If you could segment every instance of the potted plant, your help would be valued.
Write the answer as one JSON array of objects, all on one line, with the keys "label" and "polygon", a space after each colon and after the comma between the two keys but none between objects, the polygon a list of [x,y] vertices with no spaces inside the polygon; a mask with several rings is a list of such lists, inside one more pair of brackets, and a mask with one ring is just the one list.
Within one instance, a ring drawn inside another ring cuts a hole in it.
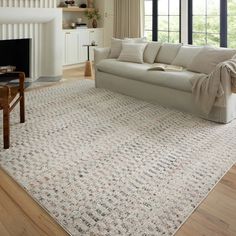
[{"label": "potted plant", "polygon": [[101,17],[101,16],[98,9],[94,9],[96,10],[89,10],[85,11],[85,16],[89,19],[87,20],[92,20],[92,26],[93,28],[97,28],[97,22]]}]

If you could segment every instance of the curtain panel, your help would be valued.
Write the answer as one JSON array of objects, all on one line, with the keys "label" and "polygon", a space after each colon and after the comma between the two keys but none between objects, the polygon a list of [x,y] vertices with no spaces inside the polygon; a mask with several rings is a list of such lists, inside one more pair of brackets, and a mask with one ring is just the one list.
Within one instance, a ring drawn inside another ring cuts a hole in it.
[{"label": "curtain panel", "polygon": [[131,37],[140,37],[141,35],[141,30],[142,18],[141,14],[142,4],[142,0],[115,0],[114,3],[114,37],[118,38]]}]

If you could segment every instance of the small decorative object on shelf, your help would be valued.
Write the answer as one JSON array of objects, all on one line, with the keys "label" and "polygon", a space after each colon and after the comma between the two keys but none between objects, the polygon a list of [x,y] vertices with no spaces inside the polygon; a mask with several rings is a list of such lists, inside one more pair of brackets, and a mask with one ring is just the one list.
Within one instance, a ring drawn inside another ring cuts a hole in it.
[{"label": "small decorative object on shelf", "polygon": [[94,40],[91,42],[91,46],[96,46],[96,42]]},{"label": "small decorative object on shelf", "polygon": [[85,12],[85,16],[90,20],[92,20],[92,26],[93,28],[97,28],[97,22],[101,17],[101,16],[98,10],[96,9],[94,10],[90,10]]},{"label": "small decorative object on shelf", "polygon": [[87,0],[87,4],[88,8],[94,8],[94,0]]},{"label": "small decorative object on shelf", "polygon": [[82,8],[87,8],[87,5],[85,4],[80,4],[79,7]]},{"label": "small decorative object on shelf", "polygon": [[75,6],[75,1],[73,0],[66,0],[65,3],[67,6],[67,7],[74,6]]}]

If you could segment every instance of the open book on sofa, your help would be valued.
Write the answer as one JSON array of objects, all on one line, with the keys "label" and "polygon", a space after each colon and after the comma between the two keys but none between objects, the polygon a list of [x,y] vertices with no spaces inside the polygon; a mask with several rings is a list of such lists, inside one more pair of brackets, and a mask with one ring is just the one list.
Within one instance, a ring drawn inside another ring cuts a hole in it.
[{"label": "open book on sofa", "polygon": [[183,71],[183,67],[181,66],[171,65],[159,63],[155,63],[152,67],[147,70],[150,71],[174,71],[178,72],[179,71]]}]

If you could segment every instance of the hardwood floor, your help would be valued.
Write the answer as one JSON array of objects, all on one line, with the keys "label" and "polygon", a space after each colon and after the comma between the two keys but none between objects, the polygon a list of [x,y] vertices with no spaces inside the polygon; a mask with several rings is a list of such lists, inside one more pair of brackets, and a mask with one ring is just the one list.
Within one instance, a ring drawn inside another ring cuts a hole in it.
[{"label": "hardwood floor", "polygon": [[54,219],[49,216],[47,212],[36,203],[20,186],[0,168],[0,231],[0,235],[3,236],[65,236],[69,235],[54,221]]},{"label": "hardwood floor", "polygon": [[180,229],[175,236],[236,236],[236,164],[230,170],[216,186],[213,190],[208,196],[196,210]]},{"label": "hardwood floor", "polygon": [[[60,236],[64,236],[68,235],[48,214],[45,210],[38,205],[31,197],[0,168],[0,236]],[[224,177],[217,185],[214,189],[183,225],[176,234],[176,236],[236,236],[236,164]],[[53,86],[59,83],[66,82],[72,79],[83,79],[83,69],[72,69],[64,72],[65,81],[59,82],[55,82],[52,84],[42,83],[41,85],[28,89],[41,89],[42,87]]]}]

